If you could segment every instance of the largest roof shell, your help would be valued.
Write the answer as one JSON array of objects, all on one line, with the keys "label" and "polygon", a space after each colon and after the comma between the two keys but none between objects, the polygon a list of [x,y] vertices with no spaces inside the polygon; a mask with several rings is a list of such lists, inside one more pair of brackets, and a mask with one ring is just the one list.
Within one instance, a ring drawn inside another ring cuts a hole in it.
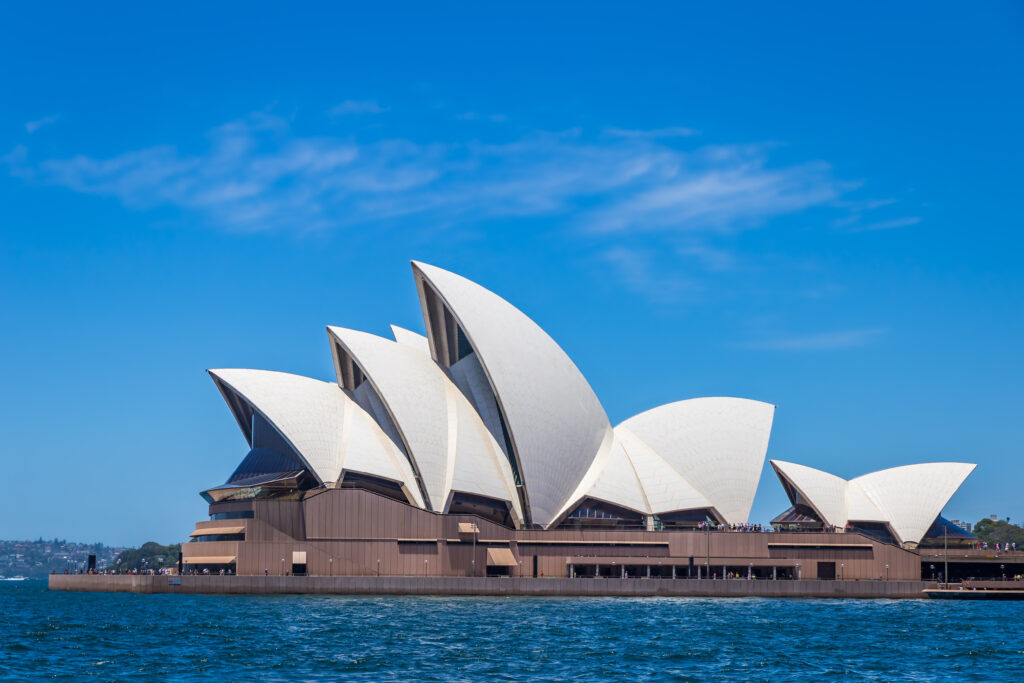
[{"label": "largest roof shell", "polygon": [[[578,486],[602,446],[611,448],[610,423],[597,397],[577,367],[551,337],[522,312],[497,295],[459,275],[422,263],[412,262],[434,359],[446,367],[460,360],[456,348],[460,328],[482,366],[506,424],[512,452],[508,454],[517,467],[524,490],[523,495],[532,523],[544,526],[550,525]],[[458,328],[447,324],[446,311]]]}]

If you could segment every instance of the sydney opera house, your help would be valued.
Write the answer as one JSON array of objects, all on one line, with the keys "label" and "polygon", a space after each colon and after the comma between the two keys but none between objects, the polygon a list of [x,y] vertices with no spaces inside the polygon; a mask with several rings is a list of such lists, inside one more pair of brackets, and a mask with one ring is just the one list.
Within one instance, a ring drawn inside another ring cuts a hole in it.
[{"label": "sydney opera house", "polygon": [[393,339],[339,327],[326,328],[337,379],[326,381],[266,370],[220,369],[209,371],[250,448],[225,483],[201,492],[209,504],[209,520],[199,522],[182,552],[187,571],[224,571],[243,575],[613,577],[744,577],[777,579],[921,579],[923,550],[930,543],[966,543],[971,539],[940,517],[944,506],[975,466],[961,463],[929,463],[896,467],[847,480],[810,467],[776,460],[770,462],[792,505],[763,530],[748,520],[769,445],[775,406],[746,398],[693,398],[653,408],[613,426],[587,380],[558,344],[525,314],[491,291],[454,273],[415,261],[412,266],[427,336],[393,326]]}]

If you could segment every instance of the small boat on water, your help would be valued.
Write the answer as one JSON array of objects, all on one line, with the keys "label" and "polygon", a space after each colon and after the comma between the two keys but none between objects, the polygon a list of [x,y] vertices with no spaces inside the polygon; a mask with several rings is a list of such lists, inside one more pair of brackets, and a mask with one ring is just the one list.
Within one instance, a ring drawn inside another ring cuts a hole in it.
[{"label": "small boat on water", "polygon": [[23,576],[19,576],[9,577],[0,577],[0,581],[23,581],[28,580],[28,577]]}]

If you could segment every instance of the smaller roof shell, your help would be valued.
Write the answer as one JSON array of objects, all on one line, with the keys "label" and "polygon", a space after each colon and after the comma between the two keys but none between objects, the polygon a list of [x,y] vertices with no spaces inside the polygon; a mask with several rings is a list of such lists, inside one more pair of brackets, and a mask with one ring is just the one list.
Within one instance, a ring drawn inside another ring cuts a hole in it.
[{"label": "smaller roof shell", "polygon": [[919,543],[951,497],[977,465],[972,464],[944,462],[915,464],[887,469],[867,474],[848,481],[823,471],[789,462],[772,460],[771,465],[784,484],[788,484],[800,495],[800,501],[814,509],[824,522],[842,528],[852,522],[885,522],[899,541],[905,543]]},{"label": "smaller roof shell", "polygon": [[752,400],[728,397],[711,397],[686,400],[657,407],[628,419],[615,428],[619,432],[629,434],[656,454],[707,500],[725,523],[744,523],[748,519],[767,451],[774,411],[774,405]]},{"label": "smaller roof shell", "polygon": [[[370,415],[351,399],[335,384],[288,373],[245,369],[217,369],[208,371],[231,406],[230,395],[234,395],[265,418],[293,448],[313,475],[322,483],[329,486],[340,484],[345,472],[350,471],[390,480],[401,484],[409,501],[420,507],[424,506],[412,469],[404,455],[384,433]],[[235,415],[247,439],[251,439],[242,416]]]},{"label": "smaller roof shell", "polygon": [[509,502],[517,525],[522,522],[522,514],[510,464],[470,403],[429,355],[412,346],[360,331],[330,326],[329,330],[336,367],[340,367],[339,353],[345,353],[357,364],[377,393],[395,424],[426,489],[429,507],[438,512],[446,511],[454,490]]}]

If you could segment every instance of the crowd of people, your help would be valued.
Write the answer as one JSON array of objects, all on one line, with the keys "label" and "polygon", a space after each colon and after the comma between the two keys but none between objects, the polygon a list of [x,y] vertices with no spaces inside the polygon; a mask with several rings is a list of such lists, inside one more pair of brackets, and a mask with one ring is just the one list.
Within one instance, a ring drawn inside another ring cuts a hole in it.
[{"label": "crowd of people", "polygon": [[[1001,544],[998,542],[992,543],[992,549],[997,551],[1010,552],[1016,550],[1016,542],[1005,542]],[[979,541],[972,545],[973,549],[980,550],[986,550],[990,549],[989,542]]]}]

